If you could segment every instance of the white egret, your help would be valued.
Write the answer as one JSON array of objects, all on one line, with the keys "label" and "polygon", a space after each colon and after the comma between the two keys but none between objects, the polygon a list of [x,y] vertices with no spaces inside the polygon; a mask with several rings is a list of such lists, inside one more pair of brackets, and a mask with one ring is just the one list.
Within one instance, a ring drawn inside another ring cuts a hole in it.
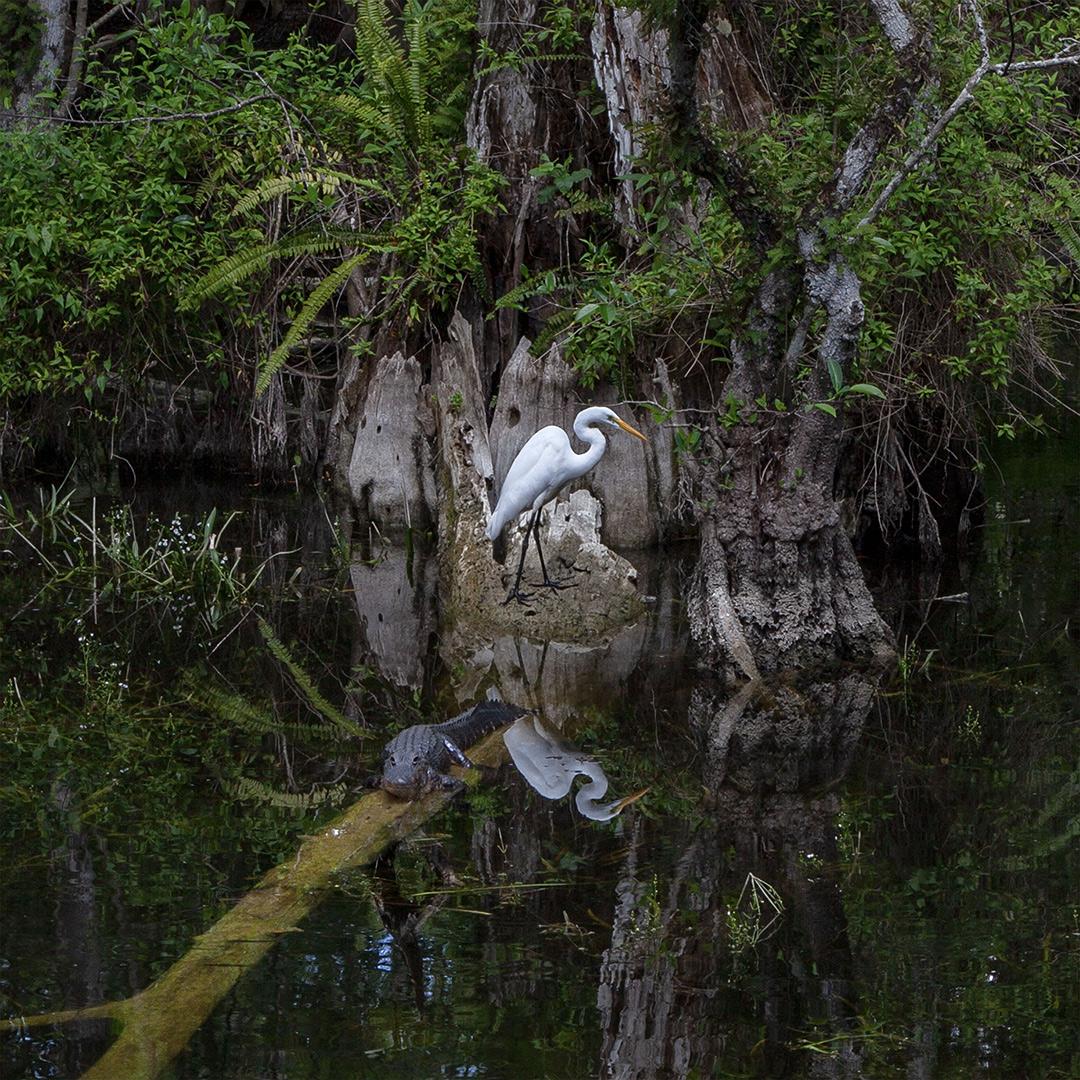
[{"label": "white egret", "polygon": [[486,531],[487,538],[495,541],[508,523],[530,508],[533,512],[524,540],[516,578],[507,598],[526,602],[530,597],[519,590],[530,534],[534,537],[544,579],[541,585],[556,589],[562,586],[549,578],[540,545],[538,521],[543,505],[552,500],[565,485],[589,471],[601,460],[607,448],[607,441],[599,425],[619,428],[646,442],[645,436],[624,421],[608,407],[591,407],[578,412],[572,429],[578,438],[589,445],[589,450],[580,454],[575,452],[566,433],[558,426],[546,426],[531,436],[516,456],[507,473]]}]

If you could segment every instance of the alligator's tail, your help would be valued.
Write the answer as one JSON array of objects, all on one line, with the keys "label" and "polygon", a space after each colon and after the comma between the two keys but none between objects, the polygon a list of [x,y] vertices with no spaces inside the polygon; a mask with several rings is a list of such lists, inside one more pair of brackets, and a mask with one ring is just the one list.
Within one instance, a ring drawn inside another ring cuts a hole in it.
[{"label": "alligator's tail", "polygon": [[481,701],[461,714],[439,725],[439,729],[459,746],[464,748],[472,745],[489,732],[512,723],[519,717],[525,714],[527,710],[495,700]]}]

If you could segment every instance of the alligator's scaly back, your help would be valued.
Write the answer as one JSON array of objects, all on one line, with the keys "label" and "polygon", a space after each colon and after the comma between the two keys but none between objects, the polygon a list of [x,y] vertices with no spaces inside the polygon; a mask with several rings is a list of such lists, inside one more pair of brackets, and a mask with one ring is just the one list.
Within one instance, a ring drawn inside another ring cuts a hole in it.
[{"label": "alligator's scaly back", "polygon": [[439,731],[463,749],[473,745],[487,734],[505,725],[511,724],[526,711],[521,708],[498,701],[482,701],[459,715],[435,726]]},{"label": "alligator's scaly back", "polygon": [[452,760],[466,767],[471,764],[464,752],[488,733],[511,723],[523,714],[524,710],[495,701],[482,702],[456,717],[439,724],[415,725],[399,733],[385,746],[379,785],[390,794],[402,798],[414,798],[425,791],[460,787],[461,783],[445,773]]}]

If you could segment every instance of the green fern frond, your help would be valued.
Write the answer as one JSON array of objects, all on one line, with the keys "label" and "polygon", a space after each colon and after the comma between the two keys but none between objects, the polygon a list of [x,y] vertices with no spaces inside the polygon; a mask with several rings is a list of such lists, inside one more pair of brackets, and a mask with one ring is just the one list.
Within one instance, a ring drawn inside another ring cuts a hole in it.
[{"label": "green fern frond", "polygon": [[307,674],[298,664],[264,619],[258,618],[258,626],[270,652],[281,665],[287,670],[309,706],[316,712],[345,732],[355,737],[364,738],[370,737],[371,733],[364,730],[349,720],[319,692]]},{"label": "green fern frond", "polygon": [[357,41],[355,51],[359,62],[367,78],[379,77],[379,67],[388,56],[400,52],[400,47],[389,31],[390,15],[384,0],[359,0],[356,6],[355,33]]},{"label": "green fern frond", "polygon": [[1076,267],[1080,269],[1080,232],[1074,222],[1059,219],[1048,222],[1062,247]]},{"label": "green fern frond", "polygon": [[409,106],[419,145],[424,148],[431,143],[431,118],[428,106],[427,84],[428,64],[427,36],[422,15],[422,9],[416,9],[406,31],[409,44],[409,53],[406,68],[408,79]]},{"label": "green fern frond", "polygon": [[189,310],[197,306],[201,301],[226,289],[232,285],[246,279],[267,268],[274,257],[275,244],[258,244],[231,255],[198,280],[180,299],[180,308]]},{"label": "green fern frond", "polygon": [[553,344],[567,326],[574,322],[575,310],[560,311],[549,318],[543,329],[537,337],[533,350],[537,355],[542,354]]},{"label": "green fern frond", "polygon": [[307,169],[294,174],[267,178],[240,199],[232,209],[231,216],[237,216],[263,203],[297,191],[317,187],[321,193],[329,195],[338,191],[353,179],[346,173],[338,170],[324,169]]},{"label": "green fern frond", "polygon": [[299,343],[324,305],[345,283],[353,269],[370,257],[370,252],[366,250],[347,259],[332,271],[307,298],[281,342],[273,351],[261,367],[255,389],[257,394],[265,392],[274,376],[281,368],[293,347]]},{"label": "green fern frond", "polygon": [[274,806],[297,810],[307,810],[320,806],[337,803],[343,799],[347,791],[347,785],[341,783],[305,792],[285,792],[271,785],[249,777],[239,776],[235,777],[219,777],[219,781],[223,789],[234,798],[241,800],[255,801]]},{"label": "green fern frond", "polygon": [[274,722],[268,711],[260,710],[242,697],[205,684],[202,678],[187,672],[182,681],[185,695],[221,725],[231,728],[238,728],[260,734],[274,730]]},{"label": "green fern frond", "polygon": [[377,108],[371,101],[362,99],[353,94],[340,94],[328,99],[328,105],[340,114],[356,121],[373,132],[383,132],[391,125],[390,120],[381,109]]},{"label": "green fern frond", "polygon": [[316,233],[303,233],[268,244],[254,245],[227,258],[198,280],[181,298],[181,307],[186,310],[192,309],[205,299],[222,292],[231,286],[269,268],[270,264],[277,259],[322,255],[338,250],[347,245],[372,244],[386,239],[380,234],[336,230]]},{"label": "green fern frond", "polygon": [[1048,172],[1041,177],[1046,189],[1038,194],[1032,203],[1036,216],[1053,232],[1066,256],[1075,266],[1080,267],[1080,186],[1060,173]]},{"label": "green fern frond", "polygon": [[262,181],[257,187],[243,196],[234,206],[231,212],[231,217],[236,217],[261,204],[284,195],[290,194],[296,190],[297,184],[294,178],[283,176],[281,177],[272,177]]},{"label": "green fern frond", "polygon": [[217,161],[215,166],[211,171],[200,183],[196,189],[194,200],[195,205],[200,208],[206,205],[219,181],[228,174],[240,174],[244,161],[243,156],[238,148],[232,147],[225,147],[217,150]]},{"label": "green fern frond", "polygon": [[462,106],[471,89],[471,81],[462,79],[434,105],[435,107],[430,119],[431,131],[448,138],[456,138],[460,129]]},{"label": "green fern frond", "polygon": [[550,271],[545,274],[528,278],[520,284],[502,295],[495,303],[497,309],[508,308],[524,310],[523,305],[526,301],[536,296],[549,296],[564,292],[571,292],[578,283],[576,277],[569,273],[558,273]]},{"label": "green fern frond", "polygon": [[223,726],[256,736],[273,735],[289,735],[297,739],[312,740],[335,738],[341,734],[339,728],[333,723],[287,721],[275,715],[270,705],[258,707],[240,695],[231,693],[190,678],[185,681],[185,691],[188,698]]}]

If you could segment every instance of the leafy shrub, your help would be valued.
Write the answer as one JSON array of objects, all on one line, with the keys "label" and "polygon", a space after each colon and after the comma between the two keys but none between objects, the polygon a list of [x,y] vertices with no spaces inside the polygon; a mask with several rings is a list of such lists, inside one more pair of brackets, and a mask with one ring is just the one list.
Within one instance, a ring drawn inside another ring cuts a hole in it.
[{"label": "leafy shrub", "polygon": [[180,311],[178,297],[234,247],[264,235],[263,218],[230,212],[245,190],[296,148],[288,128],[320,115],[320,104],[349,86],[357,71],[331,62],[328,51],[297,38],[277,52],[260,52],[236,22],[198,6],[163,9],[128,42],[126,55],[108,65],[90,64],[79,125],[53,123],[0,131],[0,390],[0,405],[33,394],[82,392],[90,401],[110,384],[131,385],[152,369],[161,377],[187,376],[206,368],[215,381],[237,331],[266,315],[252,313],[249,292],[227,291],[217,305],[195,312]]}]

